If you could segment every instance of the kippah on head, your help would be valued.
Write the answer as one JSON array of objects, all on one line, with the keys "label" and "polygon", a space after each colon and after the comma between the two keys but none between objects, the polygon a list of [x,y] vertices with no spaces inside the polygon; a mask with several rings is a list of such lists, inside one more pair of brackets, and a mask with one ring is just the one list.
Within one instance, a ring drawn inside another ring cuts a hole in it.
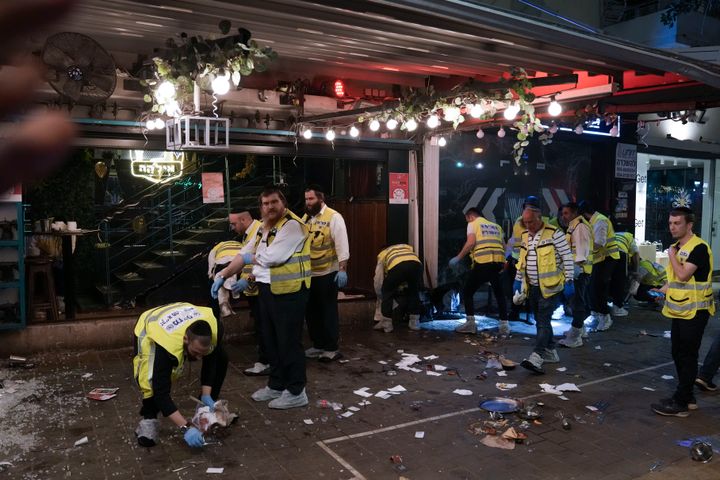
[{"label": "kippah on head", "polygon": [[203,320],[201,320],[192,324],[188,329],[191,333],[197,336],[203,336],[208,337],[212,335],[212,331],[209,323]]},{"label": "kippah on head", "polygon": [[311,190],[317,193],[321,193],[325,194],[323,186],[322,188],[319,184],[310,184],[306,187],[305,191],[309,191]]},{"label": "kippah on head", "polygon": [[541,210],[541,207],[539,198],[535,196],[527,196],[523,204],[523,208],[530,208],[538,210]]}]

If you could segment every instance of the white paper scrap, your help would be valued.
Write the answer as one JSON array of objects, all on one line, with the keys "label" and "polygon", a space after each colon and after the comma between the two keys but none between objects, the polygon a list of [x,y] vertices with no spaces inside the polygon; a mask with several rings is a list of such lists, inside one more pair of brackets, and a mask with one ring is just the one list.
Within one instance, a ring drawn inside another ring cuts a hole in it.
[{"label": "white paper scrap", "polygon": [[581,391],[577,385],[573,383],[563,383],[565,384],[558,385],[555,389],[565,392],[572,391],[576,392],[580,392]]},{"label": "white paper scrap", "polygon": [[85,444],[87,444],[89,441],[88,437],[86,436],[78,440],[74,443],[74,446],[79,446]]},{"label": "white paper scrap", "polygon": [[81,378],[86,379],[88,379],[93,376],[93,373],[86,373],[84,374],[83,374]]},{"label": "white paper scrap", "polygon": [[347,418],[353,415],[355,413],[351,411],[347,411],[341,414],[341,416],[345,418]]},{"label": "white paper scrap", "polygon": [[467,396],[472,395],[473,392],[469,390],[465,389],[456,389],[452,392],[454,393],[463,396]]},{"label": "white paper scrap", "polygon": [[407,368],[408,371],[411,371],[415,373],[419,373],[423,371],[422,370],[417,368],[411,367]]},{"label": "white paper scrap", "polygon": [[362,388],[354,391],[353,393],[360,396],[366,398],[371,397],[374,395],[373,394],[368,392],[369,387],[364,387]]},{"label": "white paper scrap", "polygon": [[496,371],[497,375],[502,377],[506,377],[507,376],[507,372],[503,370],[500,370]]},{"label": "white paper scrap", "polygon": [[671,338],[671,331],[664,331],[663,337],[666,338]]},{"label": "white paper scrap", "polygon": [[660,377],[664,380],[671,380],[675,378],[671,375],[662,375],[662,377]]},{"label": "white paper scrap", "polygon": [[422,357],[426,360],[433,360],[439,358],[438,356],[433,354],[433,355]]},{"label": "white paper scrap", "polygon": [[517,384],[505,383],[496,383],[496,387],[500,390],[505,391],[513,389],[517,387]]},{"label": "white paper scrap", "polygon": [[388,391],[393,392],[406,392],[407,390],[401,385],[395,385],[397,386],[388,389]]},{"label": "white paper scrap", "polygon": [[569,400],[569,398],[563,395],[561,395],[557,397],[559,398],[559,399],[567,401]]},{"label": "white paper scrap", "polygon": [[224,471],[224,467],[208,467],[206,471],[207,474],[222,474]]},{"label": "white paper scrap", "polygon": [[586,406],[586,408],[594,412],[596,412],[600,410],[596,407],[592,406]]},{"label": "white paper scrap", "polygon": [[389,392],[385,391],[380,391],[376,393],[375,396],[383,399],[387,399],[391,397],[393,395]]},{"label": "white paper scrap", "polygon": [[378,363],[383,365],[387,365],[387,362],[382,360],[380,361],[378,361]]},{"label": "white paper scrap", "polygon": [[608,367],[609,367],[613,364],[609,363],[604,363],[603,366]]},{"label": "white paper scrap", "polygon": [[340,359],[339,362],[340,363],[342,364],[345,363],[349,362],[351,360],[345,359]]},{"label": "white paper scrap", "polygon": [[645,390],[653,392],[655,391],[655,389],[650,387],[642,387],[643,390]]},{"label": "white paper scrap", "polygon": [[349,406],[348,409],[349,410],[355,412],[359,411],[360,409],[357,407],[353,406]]},{"label": "white paper scrap", "polygon": [[540,387],[543,392],[556,395],[561,395],[562,393],[561,391],[557,389],[554,385],[543,383],[544,384],[539,384]]},{"label": "white paper scrap", "polygon": [[423,431],[416,431],[415,433],[415,437],[416,439],[420,439],[424,438],[425,434],[425,432]]},{"label": "white paper scrap", "polygon": [[435,366],[434,364],[434,369],[437,371],[443,371],[447,370],[447,367],[445,366],[436,364]]},{"label": "white paper scrap", "polygon": [[602,347],[598,345],[598,346],[593,347],[597,350],[601,350],[602,348]]},{"label": "white paper scrap", "polygon": [[530,337],[523,337],[524,340],[530,340]]},{"label": "white paper scrap", "polygon": [[367,400],[363,400],[359,402],[358,405],[362,406],[366,406],[371,404],[371,402]]},{"label": "white paper scrap", "polygon": [[398,348],[397,353],[402,354],[404,353],[404,350],[403,349],[399,349]]},{"label": "white paper scrap", "polygon": [[438,372],[428,370],[427,372],[426,370],[426,374],[430,376],[442,376],[442,374]]},{"label": "white paper scrap", "polygon": [[310,425],[314,424],[313,420],[309,419],[304,419],[303,421],[306,425]]},{"label": "white paper scrap", "polygon": [[556,369],[559,372],[564,372],[568,369],[565,367],[561,367]]}]

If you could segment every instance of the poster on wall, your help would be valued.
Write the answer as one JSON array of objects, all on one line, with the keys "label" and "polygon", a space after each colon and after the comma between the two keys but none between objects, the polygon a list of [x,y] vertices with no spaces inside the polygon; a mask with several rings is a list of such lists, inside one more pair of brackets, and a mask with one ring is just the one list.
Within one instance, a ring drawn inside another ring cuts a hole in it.
[{"label": "poster on wall", "polygon": [[204,204],[217,203],[224,203],[225,200],[224,195],[223,174],[219,172],[207,172],[202,174],[202,190],[203,202]]},{"label": "poster on wall", "polygon": [[636,180],[637,172],[637,145],[618,143],[616,147],[615,176],[617,178]]},{"label": "poster on wall", "polygon": [[16,184],[15,186],[7,191],[0,194],[0,201],[7,202],[22,202],[22,184]]},{"label": "poster on wall", "polygon": [[389,173],[389,204],[409,204],[409,173]]}]

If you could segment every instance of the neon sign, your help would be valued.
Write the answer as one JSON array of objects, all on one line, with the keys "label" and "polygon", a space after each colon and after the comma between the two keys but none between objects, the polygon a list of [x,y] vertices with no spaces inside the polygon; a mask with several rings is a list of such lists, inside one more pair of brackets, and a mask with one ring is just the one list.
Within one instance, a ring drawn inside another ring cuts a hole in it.
[{"label": "neon sign", "polygon": [[153,183],[163,183],[181,177],[183,172],[184,157],[184,153],[180,152],[146,152],[150,155],[161,155],[156,157],[145,158],[145,151],[141,150],[130,151],[131,163],[131,172],[133,176],[143,178]]}]

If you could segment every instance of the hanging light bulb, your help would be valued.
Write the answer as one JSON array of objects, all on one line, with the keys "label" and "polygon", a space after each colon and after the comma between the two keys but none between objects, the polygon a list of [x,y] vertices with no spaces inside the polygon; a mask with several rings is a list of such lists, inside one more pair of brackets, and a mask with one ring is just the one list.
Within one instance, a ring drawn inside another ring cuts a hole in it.
[{"label": "hanging light bulb", "polygon": [[577,125],[574,131],[577,135],[579,135],[583,134],[584,130],[582,126],[583,125]]},{"label": "hanging light bulb", "polygon": [[426,123],[428,127],[429,128],[433,129],[439,126],[440,122],[440,120],[438,116],[434,114],[433,114],[428,117],[428,118]]},{"label": "hanging light bulb", "polygon": [[312,131],[310,128],[306,128],[302,133],[302,135],[306,140],[310,140],[312,137]]},{"label": "hanging light bulb", "polygon": [[360,132],[359,133],[358,127],[357,129],[354,125],[350,128],[349,132],[350,136],[354,138],[358,137]]},{"label": "hanging light bulb", "polygon": [[482,139],[485,135],[483,129],[481,128],[479,128],[476,134],[476,136],[478,139]]},{"label": "hanging light bulb", "polygon": [[214,94],[219,95],[223,95],[228,93],[230,89],[230,79],[228,74],[222,74],[224,75],[219,75],[215,77],[211,84],[212,89]]},{"label": "hanging light bulb", "polygon": [[377,119],[373,119],[370,123],[369,126],[370,130],[376,132],[374,131],[378,131],[380,127],[380,123]]},{"label": "hanging light bulb", "polygon": [[548,106],[548,113],[552,116],[559,116],[562,111],[562,107],[560,103],[556,101],[555,96],[553,96],[552,95],[550,104]]},{"label": "hanging light bulb", "polygon": [[156,91],[156,97],[161,103],[165,103],[165,101],[170,100],[174,98],[176,94],[176,90],[174,84],[168,81],[163,81],[158,87]]},{"label": "hanging light bulb", "polygon": [[469,110],[471,117],[476,118],[477,118],[481,117],[484,112],[484,109],[480,103],[479,103],[472,105]]},{"label": "hanging light bulb", "polygon": [[154,119],[150,119],[146,121],[145,128],[148,130],[154,130],[155,128],[155,121]]},{"label": "hanging light bulb", "polygon": [[501,126],[501,129],[497,132],[497,136],[500,138],[504,138],[506,134],[506,130],[505,132],[504,127]]},{"label": "hanging light bulb", "polygon": [[418,125],[415,119],[410,119],[405,123],[405,127],[408,132],[412,132],[412,131],[416,130]]},{"label": "hanging light bulb", "polygon": [[483,168],[483,164],[481,162],[477,162],[479,163],[475,164],[475,168],[477,169],[481,169]]},{"label": "hanging light bulb", "polygon": [[447,141],[444,137],[440,137],[438,140],[438,146],[440,147],[444,147],[447,145]]},{"label": "hanging light bulb", "polygon": [[508,120],[512,120],[516,117],[520,110],[520,107],[516,104],[514,103],[507,106],[503,113],[504,117]]},{"label": "hanging light bulb", "polygon": [[328,131],[325,136],[327,140],[332,142],[335,139],[336,135],[334,130],[330,129]]},{"label": "hanging light bulb", "polygon": [[459,117],[461,113],[460,108],[456,107],[448,107],[443,110],[444,116],[444,120],[450,122],[454,122]]},{"label": "hanging light bulb", "polygon": [[391,118],[386,122],[386,126],[388,130],[393,130],[397,127],[398,123],[396,119]]},{"label": "hanging light bulb", "polygon": [[154,124],[155,129],[156,129],[160,130],[165,128],[165,122],[161,119],[159,118],[155,120],[155,126]]}]

